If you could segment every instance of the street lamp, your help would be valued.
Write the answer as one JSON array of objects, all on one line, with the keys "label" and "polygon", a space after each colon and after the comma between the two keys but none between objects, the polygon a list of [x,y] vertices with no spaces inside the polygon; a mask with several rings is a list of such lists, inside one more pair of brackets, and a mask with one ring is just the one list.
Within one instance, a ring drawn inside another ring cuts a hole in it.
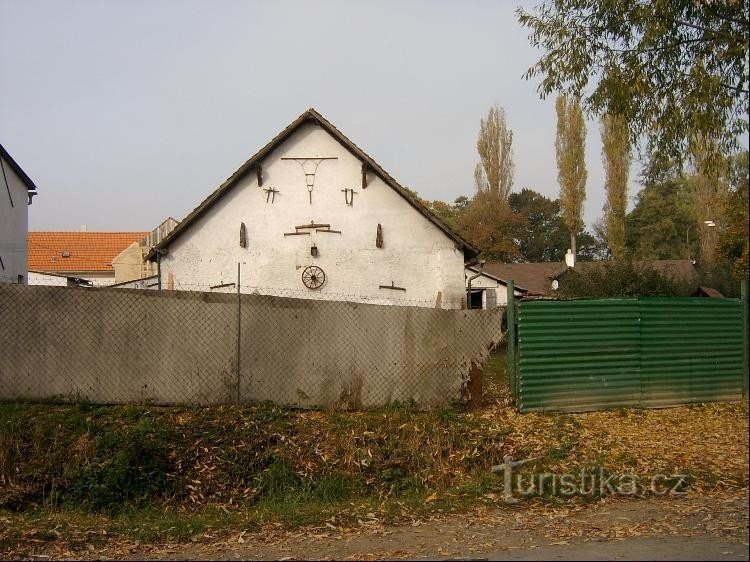
[{"label": "street lamp", "polygon": [[[688,255],[688,259],[690,260],[689,234],[690,230],[694,225],[690,224],[686,230],[686,247]],[[704,220],[703,223],[706,227],[711,228],[717,226],[713,220]]]}]

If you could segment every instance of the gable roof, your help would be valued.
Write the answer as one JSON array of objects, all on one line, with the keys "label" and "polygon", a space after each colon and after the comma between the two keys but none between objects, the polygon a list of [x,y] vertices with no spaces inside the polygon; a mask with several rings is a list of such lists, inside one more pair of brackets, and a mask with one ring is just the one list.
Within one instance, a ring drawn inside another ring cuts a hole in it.
[{"label": "gable roof", "polygon": [[[134,242],[140,242],[149,232],[28,232],[28,269],[40,272],[114,272],[112,260]],[[64,252],[70,253],[68,257],[63,257]]]},{"label": "gable roof", "polygon": [[32,194],[37,194],[38,190],[35,184],[17,163],[2,145],[0,143],[0,157],[7,162],[26,187],[28,192]]},{"label": "gable roof", "polygon": [[[488,272],[485,264],[485,268],[482,270],[480,275],[486,277],[495,281],[503,284],[507,286],[508,281],[507,281]],[[478,266],[468,266],[465,268],[475,273],[480,273]],[[527,289],[518,285],[514,283],[514,290],[521,292],[527,292]]]},{"label": "gable roof", "polygon": [[486,263],[483,270],[501,279],[505,282],[513,280],[516,287],[522,288],[529,293],[540,295],[546,294],[551,288],[551,282],[554,276],[565,270],[565,264],[562,262],[533,262],[529,263]]},{"label": "gable roof", "polygon": [[444,223],[428,209],[421,204],[374,160],[349,139],[313,108],[309,108],[248,160],[198,206],[182,220],[173,231],[148,253],[145,259],[154,260],[159,250],[164,250],[188,228],[191,224],[208,210],[245,175],[281,144],[302,125],[308,122],[316,123],[347,149],[353,155],[362,162],[383,181],[400,195],[413,207],[454,241],[464,252],[466,258],[474,257],[480,252]]}]

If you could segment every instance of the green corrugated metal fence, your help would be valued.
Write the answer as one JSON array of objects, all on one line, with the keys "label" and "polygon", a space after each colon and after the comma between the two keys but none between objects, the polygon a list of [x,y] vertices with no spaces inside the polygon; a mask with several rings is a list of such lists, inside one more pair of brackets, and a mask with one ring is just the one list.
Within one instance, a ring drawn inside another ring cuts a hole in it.
[{"label": "green corrugated metal fence", "polygon": [[738,399],[742,397],[747,339],[743,317],[745,302],[738,299],[678,298],[613,298],[569,301],[524,301],[518,304],[517,325],[518,354],[517,365],[509,365],[509,379],[511,391],[521,411],[583,411],[625,406],[655,407],[709,401]]}]

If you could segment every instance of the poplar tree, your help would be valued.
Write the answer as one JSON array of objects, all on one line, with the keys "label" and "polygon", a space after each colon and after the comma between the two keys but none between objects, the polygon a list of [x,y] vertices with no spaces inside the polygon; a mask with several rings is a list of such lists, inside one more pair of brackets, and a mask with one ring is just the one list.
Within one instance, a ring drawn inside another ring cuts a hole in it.
[{"label": "poplar tree", "polygon": [[561,94],[556,101],[557,122],[556,151],[558,171],[558,182],[560,186],[560,202],[563,219],[570,233],[571,247],[574,257],[576,253],[576,233],[582,230],[583,226],[582,211],[586,194],[585,190],[587,177],[587,173],[585,165],[585,136],[586,132],[584,118],[578,98],[570,98]]},{"label": "poplar tree", "polygon": [[625,220],[628,192],[628,179],[631,160],[631,149],[627,124],[622,116],[616,115],[604,115],[601,120],[602,158],[605,174],[605,182],[606,200],[604,209],[607,243],[613,257],[618,260],[624,259],[626,254],[626,241]]},{"label": "poplar tree", "polygon": [[480,121],[480,129],[477,141],[477,149],[481,161],[475,166],[475,184],[478,192],[490,192],[506,203],[513,184],[514,169],[512,148],[513,132],[507,125],[504,109],[496,105],[489,109],[487,116]]}]

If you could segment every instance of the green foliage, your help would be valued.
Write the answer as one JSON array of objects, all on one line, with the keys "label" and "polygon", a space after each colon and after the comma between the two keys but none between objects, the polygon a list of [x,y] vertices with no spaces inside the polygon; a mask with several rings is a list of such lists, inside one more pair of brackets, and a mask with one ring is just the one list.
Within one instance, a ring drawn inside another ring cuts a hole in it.
[{"label": "green foliage", "polygon": [[169,459],[169,444],[173,434],[160,418],[144,416],[132,426],[121,427],[119,431],[102,431],[95,435],[90,443],[91,455],[84,463],[68,467],[63,474],[69,485],[61,493],[66,503],[90,507],[94,511],[119,509],[126,505],[137,505],[169,494],[168,476],[171,466]]},{"label": "green foliage", "polygon": [[562,261],[569,244],[569,238],[560,213],[559,200],[552,200],[537,192],[528,188],[524,188],[519,192],[511,193],[509,200],[510,206],[513,211],[525,219],[516,232],[519,242],[519,250],[525,261],[536,262]]},{"label": "green foliage", "polygon": [[608,246],[613,256],[617,259],[624,259],[626,255],[626,243],[625,218],[627,205],[628,179],[631,160],[631,152],[627,126],[622,117],[617,115],[603,115],[601,123],[602,151],[602,159],[605,171],[605,189],[607,197],[604,210]]},{"label": "green foliage", "polygon": [[661,182],[647,185],[637,194],[635,208],[627,215],[626,224],[628,254],[635,260],[672,259],[686,259],[696,256],[698,251],[698,236],[693,212],[690,188],[686,180],[680,177]]},{"label": "green foliage", "polygon": [[689,296],[695,287],[693,283],[674,279],[666,276],[652,268],[629,261],[608,261],[595,264],[588,267],[569,270],[561,276],[558,294],[563,298],[600,297],[635,296]]},{"label": "green foliage", "polygon": [[628,123],[632,141],[644,135],[658,160],[681,162],[685,155],[691,135],[697,133],[709,138],[720,138],[725,152],[736,146],[738,136],[747,131],[750,92],[748,88],[748,0],[716,2],[695,2],[691,0],[668,0],[648,2],[641,0],[555,0],[544,2],[531,13],[519,8],[517,12],[520,23],[530,30],[530,43],[544,52],[538,62],[527,71],[526,78],[540,76],[539,94],[544,97],[554,92],[582,95],[585,108],[595,115],[611,114],[623,116]]},{"label": "green foliage", "polygon": [[116,420],[102,414],[108,409],[85,404],[70,406],[56,406],[43,404],[25,405],[0,405],[0,482],[6,475],[15,474],[14,479],[19,485],[10,495],[0,495],[0,506],[19,508],[30,503],[47,505],[74,504],[96,511],[116,511],[128,505],[136,505],[169,494],[168,477],[171,466],[168,452],[173,433],[163,418],[152,415],[142,407],[128,406],[119,408]]},{"label": "green foliage", "polygon": [[750,206],[749,192],[750,180],[750,164],[748,160],[748,150],[734,156],[731,162],[730,175],[730,191],[726,201],[724,213],[726,224],[719,236],[718,247],[718,254],[720,258],[730,264],[732,276],[736,280],[747,279],[750,270],[749,266],[748,245],[750,237],[750,219],[748,215],[748,210]]},{"label": "green foliage", "polygon": [[727,262],[721,262],[711,266],[710,268],[698,268],[698,274],[695,283],[695,287],[708,287],[716,289],[725,297],[740,298],[740,279],[735,274],[732,265]]},{"label": "green foliage", "polygon": [[302,486],[302,480],[289,466],[283,459],[275,459],[260,475],[257,479],[257,487],[258,493],[261,497],[268,498],[283,497],[290,493],[295,493],[299,491]]},{"label": "green foliage", "polygon": [[451,229],[456,232],[460,232],[459,219],[461,210],[458,208],[440,200],[434,200],[427,203],[427,207],[445,224]]},{"label": "green foliage", "polygon": [[494,261],[509,262],[519,260],[520,254],[514,234],[522,222],[521,218],[511,210],[508,202],[492,191],[479,191],[474,197],[464,213],[458,219],[460,231],[471,243],[481,250],[483,259]]},{"label": "green foliage", "polygon": [[558,182],[560,186],[560,206],[563,220],[570,234],[572,254],[577,255],[576,235],[584,226],[582,215],[583,206],[586,196],[587,171],[585,164],[585,145],[586,129],[581,107],[578,98],[561,95],[556,99],[557,125],[556,142],[555,142],[558,173]]},{"label": "green foliage", "polygon": [[[559,199],[552,200],[529,188],[525,188],[518,192],[511,193],[509,200],[510,208],[520,217],[513,235],[519,244],[520,261],[539,262],[562,261],[570,242],[568,231],[561,216]],[[596,260],[602,258],[602,247],[598,240],[584,229],[577,233],[578,255],[579,260]]]}]

